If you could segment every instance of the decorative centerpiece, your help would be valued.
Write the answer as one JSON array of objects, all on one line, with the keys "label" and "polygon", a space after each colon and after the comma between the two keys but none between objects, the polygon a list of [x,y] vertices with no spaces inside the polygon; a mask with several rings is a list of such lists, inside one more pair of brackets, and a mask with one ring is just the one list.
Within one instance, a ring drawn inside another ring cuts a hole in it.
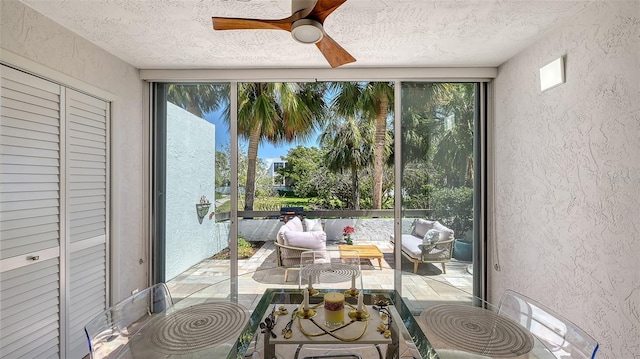
[{"label": "decorative centerpiece", "polygon": [[355,231],[354,227],[350,226],[347,226],[343,228],[343,238],[347,245],[352,245],[353,243],[353,239],[352,241],[351,235],[355,233]]},{"label": "decorative centerpiece", "polygon": [[327,327],[337,327],[342,325],[344,321],[344,302],[345,298],[343,294],[335,292],[332,292],[325,294],[324,299],[325,323]]},{"label": "decorative centerpiece", "polygon": [[[351,342],[356,341],[361,338],[367,330],[369,315],[363,304],[363,295],[360,291],[358,295],[358,303],[357,307],[345,302],[345,298],[342,293],[332,292],[325,294],[323,302],[312,307],[309,307],[308,300],[308,289],[305,289],[303,302],[301,308],[295,312],[298,320],[298,326],[302,334],[308,337],[317,337],[327,335],[344,342]],[[339,334],[339,331],[356,323],[361,323],[360,327],[361,331],[353,336],[345,337]],[[313,319],[316,314],[314,309],[320,306],[324,306],[325,321],[323,326]],[[308,321],[321,331],[319,332],[311,332],[303,326],[303,321]],[[353,309],[349,314],[350,320],[345,322],[344,311],[346,305]],[[292,327],[288,324],[282,332],[286,339]]]}]

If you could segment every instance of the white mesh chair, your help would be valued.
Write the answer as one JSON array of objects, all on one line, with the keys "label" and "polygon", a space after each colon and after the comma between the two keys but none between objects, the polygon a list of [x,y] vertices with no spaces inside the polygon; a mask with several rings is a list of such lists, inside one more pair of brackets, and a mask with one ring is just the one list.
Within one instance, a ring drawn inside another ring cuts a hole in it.
[{"label": "white mesh chair", "polygon": [[594,359],[599,346],[596,340],[576,325],[552,310],[530,298],[511,290],[506,290],[501,297],[498,311],[499,315],[507,317],[520,324],[535,336],[553,353],[556,358]]},{"label": "white mesh chair", "polygon": [[338,289],[350,289],[354,279],[356,279],[356,289],[362,289],[362,283],[360,259],[357,251],[332,249],[324,250],[310,250],[302,252],[300,256],[300,267],[299,286],[306,285],[311,278],[313,285],[320,284],[323,288]]}]

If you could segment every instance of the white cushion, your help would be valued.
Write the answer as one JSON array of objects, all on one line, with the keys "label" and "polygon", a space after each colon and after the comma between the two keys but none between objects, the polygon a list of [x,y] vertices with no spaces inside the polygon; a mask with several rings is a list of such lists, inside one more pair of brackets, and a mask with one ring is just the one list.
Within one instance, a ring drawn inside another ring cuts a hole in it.
[{"label": "white cushion", "polygon": [[[416,259],[421,259],[423,253],[422,249],[423,245],[423,240],[419,238],[409,234],[402,234],[402,247],[403,251],[412,257]],[[432,248],[426,253],[433,255],[444,251],[446,249],[440,249],[436,246]]]},{"label": "white cushion", "polygon": [[284,244],[290,246],[297,247],[306,248],[314,250],[321,250],[326,248],[326,233],[321,231],[304,232],[290,231],[284,231]]},{"label": "white cushion", "polygon": [[285,232],[290,231],[294,231],[301,232],[303,231],[302,224],[300,218],[296,216],[288,221],[288,222],[281,226],[277,233],[276,240],[279,244],[285,244],[284,235]]},{"label": "white cushion", "polygon": [[291,230],[285,225],[282,225],[279,229],[277,233],[276,239],[278,244],[284,244],[284,232],[289,231]]},{"label": "white cushion", "polygon": [[422,239],[410,234],[402,234],[402,243],[401,241],[402,248],[406,253],[415,258],[421,258],[422,254],[422,250],[420,247],[423,243]]},{"label": "white cushion", "polygon": [[302,232],[303,232],[303,226],[301,221],[299,217],[295,216],[293,218],[289,219],[285,225],[288,228],[293,231]]},{"label": "white cushion", "polygon": [[305,231],[309,232],[312,231],[323,231],[322,224],[320,219],[306,219],[306,217],[303,221],[305,229]]},{"label": "white cushion", "polygon": [[413,229],[411,234],[422,239],[426,234],[429,229],[432,229],[435,222],[422,219],[416,219],[413,224]]},{"label": "white cushion", "polygon": [[[439,241],[438,239],[436,242],[449,240],[454,238],[454,231],[446,227],[439,222],[437,220],[433,225],[433,229],[438,230],[440,233]],[[434,243],[433,240],[432,243]]]}]

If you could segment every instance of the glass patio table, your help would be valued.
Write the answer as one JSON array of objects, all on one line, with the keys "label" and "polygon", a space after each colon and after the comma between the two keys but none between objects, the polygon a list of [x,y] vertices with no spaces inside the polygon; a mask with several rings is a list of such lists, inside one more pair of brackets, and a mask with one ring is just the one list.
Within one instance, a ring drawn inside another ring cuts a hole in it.
[{"label": "glass patio table", "polygon": [[[257,272],[252,272],[206,286],[181,299],[177,298],[173,307],[152,319],[130,339],[125,350],[120,353],[119,358],[297,358],[318,358],[329,355],[339,358],[358,358],[343,353],[360,353],[362,358],[506,358],[555,358],[535,337],[523,332],[516,323],[497,315],[496,307],[463,293],[464,297],[473,299],[462,303],[444,303],[438,300],[422,301],[419,312],[407,305],[410,300],[401,296],[395,289],[363,289],[364,305],[370,316],[366,324],[373,333],[360,338],[348,332],[335,332],[336,336],[346,340],[337,339],[323,332],[323,325],[311,326],[309,319],[293,314],[303,303],[302,291],[296,285],[283,288],[266,287],[261,283],[250,282]],[[345,288],[316,288],[319,292],[309,298],[309,307],[322,303],[324,293],[333,292],[344,292]],[[347,313],[356,306],[357,297],[345,297]],[[356,321],[352,326],[357,334],[366,322]],[[380,311],[381,303],[391,321],[385,320]],[[292,339],[285,338],[286,328],[292,330]],[[415,276],[422,280],[442,283],[433,279]],[[402,276],[414,277],[411,273],[402,272]],[[390,337],[385,338],[384,333],[388,328]],[[322,322],[322,316],[318,314],[317,321]],[[309,340],[299,338],[309,334]],[[378,329],[379,324],[390,324]],[[387,268],[392,276],[395,270]],[[324,308],[318,307],[316,311],[321,312]],[[271,313],[271,325],[267,320]]]}]

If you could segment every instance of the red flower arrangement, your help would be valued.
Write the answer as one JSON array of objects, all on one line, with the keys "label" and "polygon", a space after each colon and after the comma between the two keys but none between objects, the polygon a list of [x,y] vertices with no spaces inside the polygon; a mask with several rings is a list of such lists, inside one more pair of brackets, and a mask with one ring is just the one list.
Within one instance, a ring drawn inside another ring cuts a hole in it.
[{"label": "red flower arrangement", "polygon": [[350,226],[346,226],[343,230],[343,236],[346,243],[346,244],[351,245],[353,244],[353,242],[350,235],[355,233],[355,231],[354,227]]}]

